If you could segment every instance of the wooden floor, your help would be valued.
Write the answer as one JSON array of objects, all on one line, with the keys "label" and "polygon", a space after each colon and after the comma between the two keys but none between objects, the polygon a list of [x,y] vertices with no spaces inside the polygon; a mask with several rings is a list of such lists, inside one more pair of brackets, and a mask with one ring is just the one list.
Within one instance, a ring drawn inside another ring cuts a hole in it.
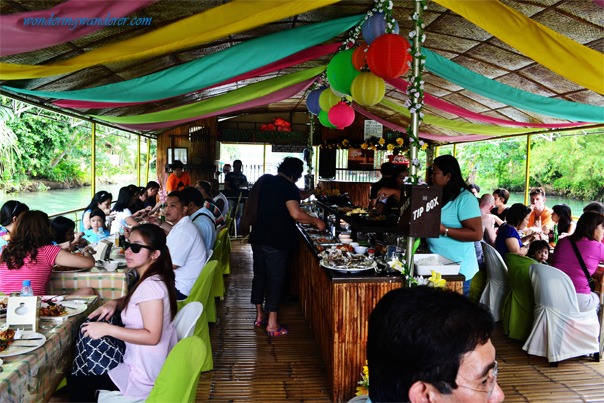
[{"label": "wooden floor", "polygon": [[[281,322],[290,327],[291,334],[271,340],[262,329],[253,328],[254,308],[250,303],[252,272],[252,259],[250,246],[234,240],[231,258],[231,275],[227,277],[228,289],[224,301],[218,303],[218,324],[211,326],[211,334],[214,358],[214,371],[202,374],[197,392],[197,401],[301,401],[326,402],[330,400],[328,386],[325,381],[325,370],[319,349],[297,303],[284,303],[280,309]],[[493,337],[493,342],[497,349],[497,358],[500,366],[499,382],[506,396],[506,402],[604,402],[604,362],[597,363],[586,356],[562,362],[558,368],[551,368],[544,358],[529,356],[521,349],[522,343],[506,339],[499,325]]]}]

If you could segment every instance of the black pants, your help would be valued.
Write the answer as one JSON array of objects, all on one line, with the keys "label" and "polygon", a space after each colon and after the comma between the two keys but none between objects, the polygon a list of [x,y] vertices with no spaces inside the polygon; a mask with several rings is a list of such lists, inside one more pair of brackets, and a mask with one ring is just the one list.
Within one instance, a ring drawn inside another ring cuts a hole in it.
[{"label": "black pants", "polygon": [[98,390],[108,390],[112,391],[119,390],[117,386],[112,381],[108,374],[103,375],[93,376],[78,376],[68,375],[67,380],[69,399],[72,402],[97,402],[98,398]]},{"label": "black pants", "polygon": [[254,276],[252,284],[251,304],[260,304],[265,303],[265,310],[268,312],[277,312],[279,303],[283,290],[286,273],[289,252],[284,250],[279,250],[268,246],[256,245],[252,245],[253,255],[253,264]]}]

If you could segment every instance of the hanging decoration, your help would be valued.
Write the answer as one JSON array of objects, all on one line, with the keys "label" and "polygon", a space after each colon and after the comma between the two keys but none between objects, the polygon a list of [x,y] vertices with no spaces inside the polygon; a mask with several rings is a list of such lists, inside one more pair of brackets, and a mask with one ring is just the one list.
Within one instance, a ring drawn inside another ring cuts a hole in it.
[{"label": "hanging decoration", "polygon": [[334,106],[329,110],[328,115],[329,120],[337,129],[341,130],[346,127],[350,126],[354,121],[355,117],[355,113],[353,109],[346,102],[340,101]]},{"label": "hanging decoration", "polygon": [[291,132],[291,123],[281,118],[273,118],[271,123],[261,125],[260,131],[274,131]]},{"label": "hanging decoration", "polygon": [[329,121],[328,112],[321,110],[318,116],[320,123],[324,126],[331,129],[335,129],[336,127]]},{"label": "hanging decoration", "polygon": [[341,97],[334,93],[331,88],[325,88],[321,93],[319,97],[319,103],[320,109],[326,112],[330,112],[328,111],[339,102],[341,101]]},{"label": "hanging decoration", "polygon": [[350,95],[350,87],[354,78],[360,74],[360,73],[354,66],[352,62],[352,57],[355,49],[349,49],[340,52],[333,57],[329,63],[327,69],[327,78],[332,89],[340,93]]},{"label": "hanging decoration", "polygon": [[375,9],[377,13],[370,12],[370,14],[363,24],[362,27],[362,35],[366,42],[370,45],[380,36],[386,33],[392,33],[399,34],[399,27],[398,23],[392,16],[392,3],[388,4],[390,2],[382,2],[378,1]]},{"label": "hanging decoration", "polygon": [[323,90],[327,88],[328,87],[321,87],[310,92],[307,97],[306,102],[307,108],[312,115],[317,115],[319,114],[321,109],[319,103],[319,98]]},{"label": "hanging decoration", "polygon": [[363,42],[357,47],[353,49],[355,49],[353,53],[352,60],[353,65],[355,69],[361,72],[366,71],[368,68],[366,60],[366,54],[368,47],[367,43]]},{"label": "hanging decoration", "polygon": [[408,52],[410,47],[408,42],[401,36],[397,34],[384,34],[377,38],[370,46],[366,56],[367,64],[371,72],[380,77],[387,79],[393,79],[401,76],[409,70],[411,58]]},{"label": "hanging decoration", "polygon": [[380,102],[383,98],[385,94],[385,84],[383,79],[370,72],[363,72],[354,79],[351,88],[352,99],[357,103],[364,106],[371,106]]}]

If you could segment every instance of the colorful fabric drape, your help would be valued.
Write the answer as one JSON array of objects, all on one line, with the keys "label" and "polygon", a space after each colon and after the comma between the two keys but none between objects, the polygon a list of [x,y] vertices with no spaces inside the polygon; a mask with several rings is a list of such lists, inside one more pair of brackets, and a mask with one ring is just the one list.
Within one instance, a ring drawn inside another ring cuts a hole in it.
[{"label": "colorful fabric drape", "polygon": [[304,81],[255,99],[220,110],[189,118],[173,121],[145,124],[121,124],[120,127],[131,130],[138,130],[142,131],[151,130],[157,130],[176,126],[200,119],[208,118],[222,114],[227,114],[263,106],[283,100],[292,97],[301,92],[306,90],[317,78],[313,78]]},{"label": "colorful fabric drape", "polygon": [[108,122],[120,124],[138,124],[155,123],[179,120],[200,116],[208,113],[221,111],[225,109],[269,94],[287,87],[315,77],[325,72],[326,66],[319,66],[291,74],[277,77],[260,82],[229,92],[225,94],[191,104],[181,106],[156,112],[132,116],[125,116],[121,117],[113,116],[90,115],[96,118]]},{"label": "colorful fabric drape", "polygon": [[[512,128],[463,122],[451,120],[429,115],[425,115],[422,120],[427,124],[460,132],[471,132],[476,134],[495,135],[507,135],[529,133],[536,131],[532,128]],[[384,98],[380,103],[390,109],[410,119],[410,113],[407,108],[388,99]]]},{"label": "colorful fabric drape", "polygon": [[[552,128],[561,128],[576,127],[587,123],[582,122],[572,123],[538,123],[520,122],[492,117],[474,112],[437,98],[426,93],[424,93],[424,101],[426,105],[429,105],[451,114],[474,120],[492,124],[516,127]],[[388,80],[389,84],[403,92],[407,90],[409,84],[401,78]]]},{"label": "colorful fabric drape", "polygon": [[[309,60],[313,60],[322,56],[335,52],[341,45],[341,43],[332,43],[334,44],[320,45],[307,49],[273,63],[267,65],[218,83],[212,86],[203,88],[206,89],[248,79],[270,73],[295,65],[302,63]],[[107,102],[98,102],[71,100],[60,100],[52,103],[56,106],[71,108],[84,108],[88,109],[103,108],[109,108],[139,104],[144,102],[133,103]],[[155,100],[147,102],[157,102]],[[200,87],[198,91],[203,90]]]},{"label": "colorful fabric drape", "polygon": [[[420,139],[433,141],[453,143],[459,142],[483,140],[490,139],[497,136],[481,135],[466,135],[452,136],[433,134],[421,132],[417,135]],[[371,119],[376,121],[393,130],[405,133],[407,128],[388,121],[364,109],[360,106],[354,103],[352,106],[354,110]]]},{"label": "colorful fabric drape", "polygon": [[122,82],[82,90],[52,92],[48,91],[35,91],[6,87],[12,91],[31,95],[54,98],[103,102],[142,102],[158,100],[189,93],[221,82],[254,69],[259,68],[302,50],[330,39],[353,27],[362,20],[362,16],[353,16],[336,20],[298,27],[250,40],[198,59],[151,74]]},{"label": "colorful fabric drape", "polygon": [[132,0],[126,1],[112,0],[100,1],[68,0],[52,8],[45,10],[40,10],[4,15],[0,15],[0,56],[4,56],[28,52],[68,42],[104,28],[104,25],[87,24],[85,20],[112,18],[119,19],[156,2],[158,0]]},{"label": "colorful fabric drape", "polygon": [[99,64],[152,57],[176,51],[205,43],[272,22],[338,2],[339,0],[235,0],[184,19],[146,34],[97,49],[64,61],[45,65],[25,65],[0,63],[0,80],[12,80],[37,78],[69,73]]},{"label": "colorful fabric drape", "polygon": [[422,52],[426,59],[426,68],[431,72],[449,81],[483,96],[525,110],[536,112],[548,116],[579,122],[604,122],[604,107],[555,99],[537,95],[522,91],[483,76],[451,61],[423,47]]},{"label": "colorful fabric drape", "polygon": [[520,51],[537,62],[569,80],[598,93],[604,94],[604,54],[580,44],[561,34],[546,27],[498,1],[490,0],[484,1],[435,0],[435,2],[457,13],[509,45]]}]

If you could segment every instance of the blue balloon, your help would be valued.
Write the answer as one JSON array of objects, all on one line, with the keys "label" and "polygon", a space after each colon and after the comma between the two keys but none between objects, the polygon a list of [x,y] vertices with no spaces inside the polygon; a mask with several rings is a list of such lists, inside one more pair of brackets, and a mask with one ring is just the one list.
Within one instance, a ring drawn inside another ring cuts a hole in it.
[{"label": "blue balloon", "polygon": [[[371,44],[376,38],[386,33],[386,23],[383,12],[374,14],[365,21],[362,26],[362,35],[367,44]],[[399,24],[395,20],[395,25],[392,33],[399,34]]]},{"label": "blue balloon", "polygon": [[311,91],[308,95],[306,101],[307,108],[312,114],[317,115],[320,113],[321,109],[319,103],[319,98],[323,90],[324,90],[328,87],[321,87],[321,88]]}]

